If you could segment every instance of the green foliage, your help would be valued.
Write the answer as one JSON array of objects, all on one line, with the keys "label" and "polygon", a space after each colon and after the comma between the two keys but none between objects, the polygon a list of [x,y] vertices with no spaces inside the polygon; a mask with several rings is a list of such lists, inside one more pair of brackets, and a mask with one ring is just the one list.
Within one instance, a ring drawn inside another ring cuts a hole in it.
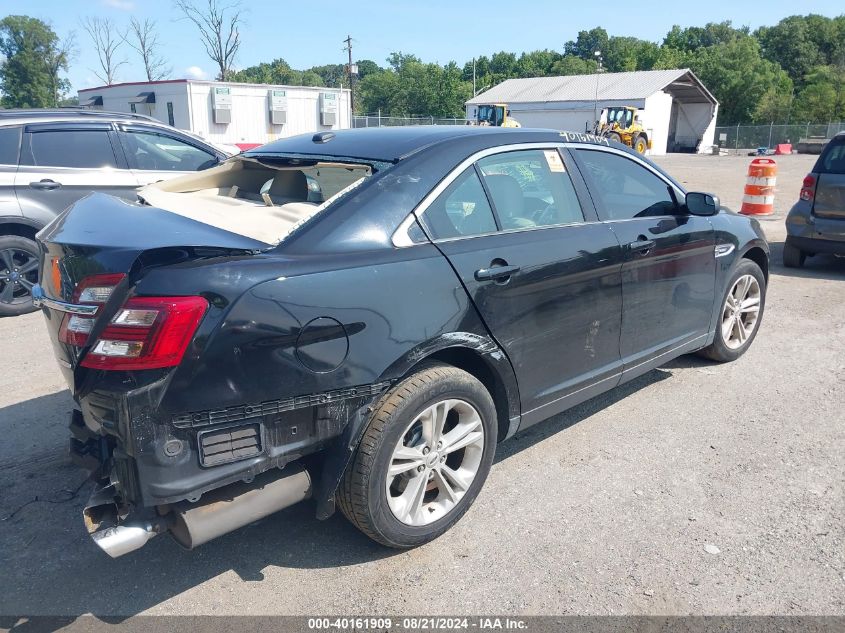
[{"label": "green foliage", "polygon": [[432,63],[422,63],[416,56],[395,52],[388,59],[389,68],[380,72],[369,73],[358,83],[360,110],[364,112],[381,112],[385,115],[421,115],[437,117],[463,116],[465,101],[471,97],[471,85],[462,79],[463,72],[453,61],[443,66]]},{"label": "green foliage", "polygon": [[67,54],[57,36],[47,24],[40,20],[26,16],[6,16],[0,23],[0,56],[6,59],[0,67],[0,104],[4,107],[47,107],[56,106],[61,96],[69,87],[69,83],[58,74],[67,70],[68,63]]},{"label": "green foliage", "polygon": [[730,125],[754,120],[758,105],[765,94],[790,94],[792,86],[788,76],[782,68],[777,64],[762,58],[760,54],[760,44],[754,37],[744,35],[731,41],[701,48],[692,53],[689,59],[690,67],[720,102],[720,125]]},{"label": "green foliage", "polygon": [[550,75],[555,76],[564,76],[584,74],[591,74],[596,72],[598,65],[596,61],[592,59],[585,60],[573,55],[566,55],[554,63],[551,68]]}]

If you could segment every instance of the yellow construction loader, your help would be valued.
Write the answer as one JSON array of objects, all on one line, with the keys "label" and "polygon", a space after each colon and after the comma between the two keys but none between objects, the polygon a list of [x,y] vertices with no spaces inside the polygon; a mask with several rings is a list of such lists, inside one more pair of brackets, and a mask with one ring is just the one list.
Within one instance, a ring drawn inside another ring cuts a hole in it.
[{"label": "yellow construction loader", "polygon": [[518,128],[522,125],[510,116],[510,111],[507,104],[496,103],[498,104],[484,104],[477,107],[476,119],[471,124],[482,126],[488,126]]},{"label": "yellow construction loader", "polygon": [[624,144],[641,154],[645,153],[647,149],[651,149],[651,141],[639,120],[637,107],[629,106],[615,106],[602,109],[599,119],[595,124],[594,135]]}]

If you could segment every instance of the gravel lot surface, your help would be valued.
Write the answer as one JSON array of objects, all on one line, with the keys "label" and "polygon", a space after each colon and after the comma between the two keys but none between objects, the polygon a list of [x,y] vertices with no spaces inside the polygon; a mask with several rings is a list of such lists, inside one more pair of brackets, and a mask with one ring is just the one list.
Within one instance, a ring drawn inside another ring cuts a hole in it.
[{"label": "gravel lot surface", "polygon": [[[315,521],[311,503],[302,504],[187,553],[166,536],[123,558],[111,560],[93,545],[84,531],[80,513],[88,494],[81,472],[67,462],[64,451],[66,419],[73,404],[58,371],[40,314],[0,321],[0,514],[0,614],[397,614],[845,614],[845,260],[815,258],[800,272],[780,267],[784,218],[814,157],[790,156],[781,159],[776,216],[763,222],[774,251],[768,300],[761,330],[750,352],[733,364],[719,365],[687,356],[529,430],[501,446],[493,470],[475,506],[451,532],[429,545],[402,554],[375,546],[338,515],[325,522]],[[748,157],[672,156],[657,160],[689,188],[716,192],[729,207],[739,209]]]}]

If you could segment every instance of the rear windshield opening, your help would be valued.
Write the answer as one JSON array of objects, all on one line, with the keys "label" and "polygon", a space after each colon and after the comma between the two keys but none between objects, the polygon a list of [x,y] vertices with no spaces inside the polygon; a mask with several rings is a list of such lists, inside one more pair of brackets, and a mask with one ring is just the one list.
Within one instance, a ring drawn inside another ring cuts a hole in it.
[{"label": "rear windshield opening", "polygon": [[269,157],[253,157],[239,156],[211,169],[151,185],[140,190],[139,197],[147,204],[235,233],[271,244],[278,244],[297,226],[331,205],[336,200],[371,176],[378,168],[365,163],[277,156]]}]

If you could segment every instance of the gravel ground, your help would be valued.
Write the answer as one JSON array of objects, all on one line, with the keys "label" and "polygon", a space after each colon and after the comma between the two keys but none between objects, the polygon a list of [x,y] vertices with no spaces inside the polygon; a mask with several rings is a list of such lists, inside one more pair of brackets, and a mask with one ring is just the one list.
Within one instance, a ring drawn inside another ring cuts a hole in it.
[{"label": "gravel ground", "polygon": [[[793,155],[781,159],[776,216],[763,222],[775,252],[764,324],[751,350],[735,364],[718,365],[687,356],[531,429],[500,447],[495,466],[475,506],[451,532],[429,545],[401,554],[370,543],[339,516],[318,523],[308,502],[187,553],[166,537],[154,539],[143,549],[114,561],[98,551],[84,532],[80,513],[88,494],[81,475],[64,457],[65,423],[73,404],[56,367],[40,314],[0,320],[0,432],[0,615],[19,614],[410,614],[845,614],[845,325],[845,261],[817,257],[798,273],[779,267],[784,217],[814,159]],[[748,157],[673,156],[657,160],[688,187],[720,193],[724,203],[738,210]]]}]

